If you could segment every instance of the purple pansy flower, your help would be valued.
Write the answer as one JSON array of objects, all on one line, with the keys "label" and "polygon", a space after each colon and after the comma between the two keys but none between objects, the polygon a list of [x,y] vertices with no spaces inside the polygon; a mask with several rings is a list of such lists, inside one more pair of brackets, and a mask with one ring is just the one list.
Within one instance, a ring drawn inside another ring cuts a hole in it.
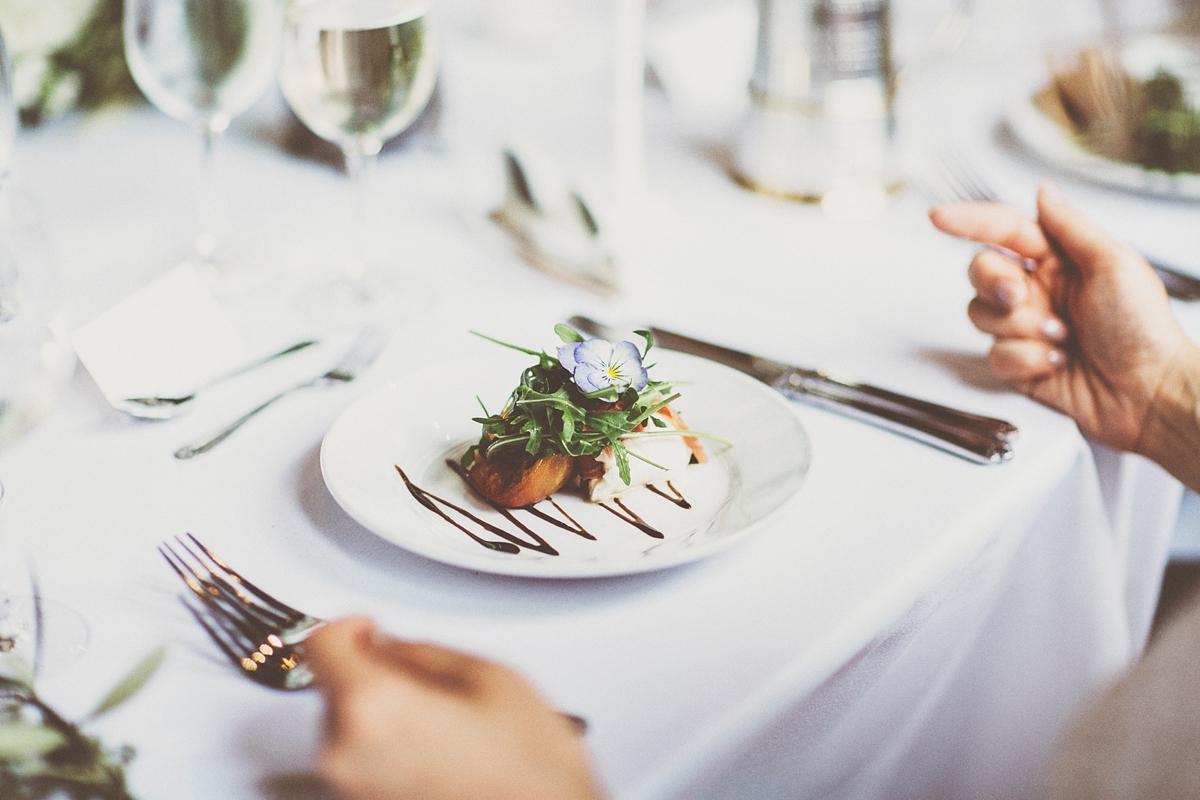
[{"label": "purple pansy flower", "polygon": [[639,392],[647,386],[648,377],[637,348],[632,342],[623,341],[614,345],[602,339],[594,338],[580,342],[568,343],[558,348],[557,354],[561,365],[572,373],[575,382],[582,391],[589,394],[611,388],[621,391],[629,387]]}]

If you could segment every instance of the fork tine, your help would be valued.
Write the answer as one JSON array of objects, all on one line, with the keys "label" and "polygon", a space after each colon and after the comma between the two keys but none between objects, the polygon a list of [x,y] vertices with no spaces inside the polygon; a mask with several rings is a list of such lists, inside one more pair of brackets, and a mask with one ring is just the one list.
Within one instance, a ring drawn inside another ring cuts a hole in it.
[{"label": "fork tine", "polygon": [[[202,575],[168,544],[160,545],[160,551],[179,575],[205,605],[220,613],[230,614],[239,617],[253,617],[258,625],[268,630],[282,628],[289,620],[257,604],[249,597],[209,570],[201,562]],[[180,541],[179,546],[196,560],[195,554]],[[258,631],[246,635],[258,636]]]},{"label": "fork tine", "polygon": [[158,547],[159,552],[184,583],[198,596],[207,602],[208,596],[202,585],[202,580],[168,545],[164,544]]},{"label": "fork tine", "polygon": [[[244,642],[230,642],[224,627],[210,623],[205,614],[190,604],[185,602],[184,605],[208,634],[210,638],[233,663],[239,663],[242,657],[238,651],[245,652]],[[241,643],[242,647],[235,649]]]},{"label": "fork tine", "polygon": [[[241,588],[246,583],[235,578],[237,585],[211,568],[208,563],[177,536],[176,541],[180,548],[192,558],[206,574],[207,578],[200,576],[189,565],[188,570],[200,581],[210,587],[210,593],[223,596],[228,602],[236,602],[249,607],[265,618],[264,621],[274,625],[285,625],[291,618],[275,609],[283,604],[276,602],[265,608],[256,602],[255,597],[265,597],[270,598],[260,591],[254,592],[255,598],[248,595]],[[229,569],[213,559],[224,571]],[[177,553],[176,557],[184,561]],[[203,546],[196,542],[203,551]]]},{"label": "fork tine", "polygon": [[[294,679],[289,673],[298,663],[293,652],[273,633],[259,631],[255,634],[248,631],[250,620],[229,616],[210,607],[207,613],[186,602],[186,606],[213,641],[232,663],[258,682],[276,689],[303,688],[308,682],[298,673]],[[258,667],[268,665],[268,655],[281,660],[292,659],[292,665],[284,664],[284,670],[269,668],[277,665],[273,663],[266,670],[260,671]]]},{"label": "fork tine", "polygon": [[958,199],[982,202],[995,202],[999,199],[994,191],[965,160],[962,156],[955,152],[942,154],[938,159],[940,166],[949,189]]},{"label": "fork tine", "polygon": [[294,608],[278,600],[259,588],[223,562],[190,533],[185,534],[209,560],[216,565],[231,579],[248,590],[264,603],[273,609],[277,614],[290,618],[299,618],[307,616]]}]

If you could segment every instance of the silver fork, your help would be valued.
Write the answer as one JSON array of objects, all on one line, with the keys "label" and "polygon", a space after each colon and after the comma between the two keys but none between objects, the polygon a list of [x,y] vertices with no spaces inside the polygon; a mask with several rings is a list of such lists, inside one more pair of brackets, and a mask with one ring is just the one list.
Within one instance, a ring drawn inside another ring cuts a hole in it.
[{"label": "silver fork", "polygon": [[137,397],[124,399],[122,409],[134,416],[153,419],[169,419],[175,416],[187,406],[201,391],[224,381],[241,375],[267,363],[318,344],[317,340],[303,340],[274,353],[242,365],[235,369],[215,377],[196,387],[186,394],[169,397],[164,396]]},{"label": "silver fork", "polygon": [[[943,153],[938,160],[938,166],[945,187],[956,200],[984,202],[1000,202],[1000,198],[982,176],[958,153]],[[1143,254],[1162,282],[1169,296],[1184,301],[1200,301],[1200,279],[1184,273],[1148,258]],[[939,200],[935,197],[929,197],[933,203]]]},{"label": "silver fork", "polygon": [[216,432],[207,435],[182,446],[173,453],[176,459],[189,459],[206,452],[223,441],[250,419],[277,401],[294,392],[304,388],[324,386],[353,381],[361,371],[371,364],[386,344],[387,337],[385,332],[377,328],[368,328],[361,332],[352,346],[337,364],[326,372],[291,387],[275,395]]},{"label": "silver fork", "polygon": [[[290,691],[307,689],[313,684],[314,676],[304,660],[302,642],[326,624],[325,620],[304,613],[280,601],[251,583],[222,561],[189,532],[185,539],[175,536],[175,545],[165,541],[158,550],[195,597],[184,604],[227,658],[250,679],[269,688]],[[559,712],[581,734],[587,731],[587,720],[571,713]]]},{"label": "silver fork", "polygon": [[283,603],[260,589],[225,564],[189,533],[186,540],[176,536],[174,548],[169,541],[160,545],[159,551],[192,592],[192,599],[184,604],[229,660],[249,678],[267,687],[285,690],[305,689],[312,684],[313,675],[305,663],[298,645],[326,623],[322,619],[305,614]]}]

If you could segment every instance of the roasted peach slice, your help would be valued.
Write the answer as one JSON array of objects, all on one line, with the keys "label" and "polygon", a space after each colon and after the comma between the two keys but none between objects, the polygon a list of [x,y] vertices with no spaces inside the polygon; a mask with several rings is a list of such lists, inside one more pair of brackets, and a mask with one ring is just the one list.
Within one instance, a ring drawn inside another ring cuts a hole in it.
[{"label": "roasted peach slice", "polygon": [[467,476],[472,486],[490,501],[509,508],[517,508],[534,504],[544,499],[560,489],[572,476],[575,460],[569,456],[559,455],[536,461],[529,465],[513,464],[485,458],[477,452],[474,461],[468,469]]}]

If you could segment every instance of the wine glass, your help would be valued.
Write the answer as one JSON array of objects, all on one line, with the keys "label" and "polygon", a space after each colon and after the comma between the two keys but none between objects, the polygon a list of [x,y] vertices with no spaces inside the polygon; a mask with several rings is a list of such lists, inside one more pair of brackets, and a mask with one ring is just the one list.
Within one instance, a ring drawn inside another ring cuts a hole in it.
[{"label": "wine glass", "polygon": [[[10,64],[4,39],[0,32],[0,449],[41,420],[73,370],[75,359],[58,314],[61,305],[48,252],[29,201],[15,192],[10,176],[17,126],[17,116],[13,99]],[[6,550],[0,553],[0,675],[32,679],[21,674],[65,667],[78,659],[87,648],[89,633],[84,618],[65,605],[40,598],[32,569],[14,580],[11,568],[21,561]],[[0,482],[0,500],[5,488]]]},{"label": "wine glass", "polygon": [[136,83],[155,106],[171,117],[196,125],[204,143],[195,256],[202,264],[219,265],[217,230],[222,226],[224,211],[213,172],[216,146],[233,118],[254,103],[273,82],[277,70],[281,23],[280,0],[125,0],[123,31],[126,60]]},{"label": "wine glass", "polygon": [[280,83],[285,98],[299,119],[318,136],[341,147],[354,201],[352,252],[345,266],[355,299],[365,304],[382,302],[389,294],[372,272],[365,247],[371,236],[365,229],[366,186],[383,143],[408,127],[428,104],[437,82],[437,48],[429,20],[427,0],[293,0],[286,11]]},{"label": "wine glass", "polygon": [[[59,316],[62,307],[51,259],[31,202],[14,187],[10,172],[17,126],[10,67],[4,42],[0,35],[0,449],[44,417],[68,378],[75,361]],[[5,489],[0,482],[0,498]]]},{"label": "wine glass", "polygon": [[[17,126],[17,114],[13,96],[11,67],[4,39],[0,34],[0,192],[5,188],[10,173]],[[6,321],[16,314],[16,266],[10,237],[3,237],[0,241],[0,324]],[[4,492],[0,484],[0,495]]]}]

